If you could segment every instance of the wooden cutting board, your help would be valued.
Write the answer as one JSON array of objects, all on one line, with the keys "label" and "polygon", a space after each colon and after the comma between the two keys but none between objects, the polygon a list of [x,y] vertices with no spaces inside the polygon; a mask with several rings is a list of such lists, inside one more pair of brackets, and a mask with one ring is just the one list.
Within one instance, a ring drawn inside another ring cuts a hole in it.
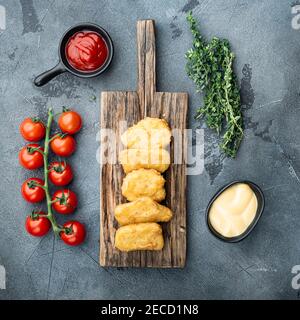
[{"label": "wooden cutting board", "polygon": [[[185,161],[186,139],[184,135],[180,133],[180,142],[184,148],[180,155],[181,164],[174,164],[174,141],[172,140],[170,149],[172,164],[164,175],[166,179],[166,199],[164,204],[173,210],[174,216],[170,222],[163,224],[163,228],[165,244],[162,251],[139,251],[124,253],[114,248],[115,233],[118,226],[114,216],[114,210],[117,204],[127,202],[121,193],[122,182],[125,175],[120,164],[102,164],[100,176],[101,189],[100,204],[101,215],[100,224],[100,265],[105,267],[109,266],[118,267],[156,267],[161,268],[184,267],[186,258],[186,170]],[[155,29],[153,20],[143,20],[137,22],[137,49],[138,61],[137,72],[138,86],[137,91],[121,91],[101,92],[101,129],[113,129],[116,134],[116,159],[118,159],[119,150],[123,148],[119,137],[124,131],[122,121],[126,121],[129,127],[145,117],[156,117],[165,119],[172,129],[185,129],[187,121],[188,97],[187,93],[156,92],[156,68]],[[109,152],[103,147],[105,141],[101,143],[101,164]]]}]

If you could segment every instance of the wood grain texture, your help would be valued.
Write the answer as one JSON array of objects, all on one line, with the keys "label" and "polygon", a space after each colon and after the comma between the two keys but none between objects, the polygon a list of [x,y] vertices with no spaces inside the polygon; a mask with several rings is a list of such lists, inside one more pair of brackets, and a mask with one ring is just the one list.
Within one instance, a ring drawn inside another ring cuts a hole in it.
[{"label": "wood grain texture", "polygon": [[[165,243],[163,250],[159,251],[139,251],[124,253],[114,248],[114,239],[116,230],[118,226],[114,218],[114,210],[117,204],[127,202],[121,193],[122,182],[125,175],[119,163],[112,164],[108,163],[102,164],[100,179],[101,186],[100,205],[101,214],[100,225],[100,265],[118,267],[159,267],[163,268],[174,267],[184,267],[186,258],[186,171],[185,160],[186,138],[182,133],[186,127],[188,103],[188,97],[187,93],[156,92],[155,51],[155,44],[154,21],[150,20],[145,20],[137,22],[138,79],[137,92],[101,92],[101,128],[113,129],[116,134],[115,145],[115,158],[118,159],[119,151],[123,149],[120,138],[125,129],[122,124],[126,121],[128,126],[135,124],[146,116],[162,118],[166,120],[172,129],[180,129],[179,138],[181,150],[174,165],[174,142],[173,138],[170,147],[171,165],[164,175],[166,179],[166,199],[164,203],[174,212],[174,217],[169,223],[162,223]],[[101,164],[107,155],[107,148],[101,148]]]}]

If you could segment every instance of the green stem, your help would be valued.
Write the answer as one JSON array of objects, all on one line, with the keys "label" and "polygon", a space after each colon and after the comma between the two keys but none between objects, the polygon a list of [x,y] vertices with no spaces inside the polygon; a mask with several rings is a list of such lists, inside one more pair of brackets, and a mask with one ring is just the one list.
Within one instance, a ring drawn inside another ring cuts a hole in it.
[{"label": "green stem", "polygon": [[40,154],[44,156],[44,152],[38,148],[34,148],[30,147],[31,149],[31,151],[32,153],[36,151],[40,153]]},{"label": "green stem", "polygon": [[48,119],[46,128],[46,132],[44,146],[43,158],[44,160],[44,188],[46,196],[47,206],[47,210],[48,212],[47,217],[51,223],[54,232],[57,236],[63,229],[57,223],[55,218],[52,212],[52,200],[49,192],[48,175],[49,170],[48,167],[48,160],[50,136],[51,125],[54,117],[52,108],[49,108],[48,113]]},{"label": "green stem", "polygon": [[[51,138],[49,139],[49,143],[56,138],[60,136],[60,134],[56,134]],[[53,115],[52,118],[53,120]]]}]

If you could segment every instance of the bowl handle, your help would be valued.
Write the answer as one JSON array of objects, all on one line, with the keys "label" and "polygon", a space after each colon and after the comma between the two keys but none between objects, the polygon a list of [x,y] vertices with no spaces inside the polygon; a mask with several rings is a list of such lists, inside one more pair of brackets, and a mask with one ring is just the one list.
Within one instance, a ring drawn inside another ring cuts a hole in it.
[{"label": "bowl handle", "polygon": [[54,78],[55,77],[60,74],[66,72],[66,70],[60,61],[56,66],[49,70],[37,76],[34,80],[34,84],[39,87],[44,85]]}]

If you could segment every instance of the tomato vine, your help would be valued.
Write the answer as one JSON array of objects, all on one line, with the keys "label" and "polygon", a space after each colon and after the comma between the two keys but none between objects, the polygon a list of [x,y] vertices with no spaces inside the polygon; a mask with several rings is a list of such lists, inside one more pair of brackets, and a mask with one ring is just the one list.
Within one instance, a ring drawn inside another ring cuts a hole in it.
[{"label": "tomato vine", "polygon": [[[73,177],[71,166],[65,162],[53,162],[50,166],[48,162],[50,147],[55,154],[67,156],[71,155],[75,150],[75,140],[72,135],[80,130],[82,123],[80,115],[74,111],[64,109],[59,118],[59,126],[63,133],[56,133],[50,139],[51,127],[55,115],[52,108],[48,108],[48,113],[47,124],[45,125],[36,117],[34,122],[29,118],[25,119],[20,126],[20,131],[25,140],[32,141],[38,141],[44,137],[44,148],[37,144],[28,145],[22,148],[19,154],[20,164],[27,169],[32,170],[44,166],[44,181],[38,178],[29,178],[23,183],[21,191],[25,200],[33,203],[43,201],[46,197],[47,209],[47,213],[36,211],[26,218],[25,227],[29,234],[36,236],[43,236],[52,228],[54,234],[58,236],[68,245],[78,245],[82,243],[85,237],[85,229],[84,225],[75,220],[68,221],[62,226],[57,223],[53,209],[59,213],[64,214],[70,214],[76,209],[77,203],[77,198],[75,193],[68,189],[57,190],[51,198],[49,187],[49,173],[54,169],[56,175],[50,179],[53,184],[57,186],[64,186],[70,183]],[[65,127],[65,117],[71,118],[71,127]],[[55,148],[50,144],[57,139],[60,139],[61,145],[57,144]],[[58,170],[55,169],[54,164],[58,164]],[[69,147],[69,150],[65,149]]]}]

